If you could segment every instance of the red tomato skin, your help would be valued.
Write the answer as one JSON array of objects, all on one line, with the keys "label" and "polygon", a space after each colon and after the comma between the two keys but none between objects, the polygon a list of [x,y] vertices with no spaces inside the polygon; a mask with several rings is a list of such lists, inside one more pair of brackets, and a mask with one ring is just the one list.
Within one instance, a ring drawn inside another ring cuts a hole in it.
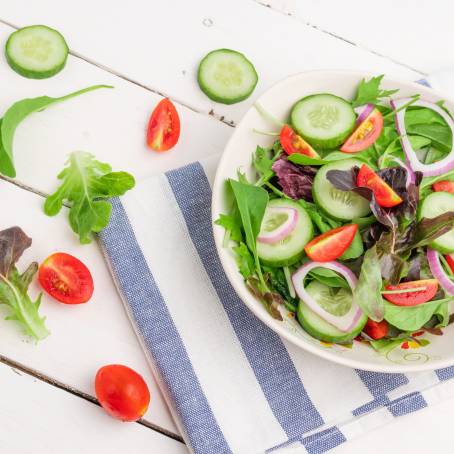
[{"label": "red tomato skin", "polygon": [[296,153],[302,154],[315,159],[319,159],[320,157],[318,153],[300,136],[294,132],[294,130],[288,125],[284,125],[281,130],[280,135],[280,141],[283,148],[286,154],[289,155]]},{"label": "red tomato skin", "polygon": [[361,167],[357,177],[357,185],[360,187],[365,187],[371,189],[373,192],[378,204],[383,207],[390,208],[402,203],[402,199],[384,180],[365,164],[364,163]]},{"label": "red tomato skin", "polygon": [[69,254],[61,252],[57,252],[48,257],[39,267],[38,279],[41,286],[47,293],[58,301],[65,304],[82,304],[88,302],[92,296],[94,289],[93,278],[88,268],[77,258]]},{"label": "red tomato skin", "polygon": [[444,180],[443,181],[439,181],[435,183],[432,185],[432,189],[436,192],[450,192],[448,193],[454,194],[454,182],[450,181]]},{"label": "red tomato skin", "polygon": [[380,111],[375,108],[368,116],[366,119],[361,122],[340,149],[342,152],[349,153],[355,153],[364,150],[373,144],[379,137],[383,128],[383,117]]},{"label": "red tomato skin", "polygon": [[445,255],[445,258],[452,272],[454,273],[454,254],[448,254],[450,255]]},{"label": "red tomato skin", "polygon": [[177,111],[173,103],[169,99],[165,98],[159,102],[153,111],[149,120],[147,131],[147,145],[153,150],[159,152],[163,152],[167,151],[175,146],[179,139],[180,133],[180,119]]},{"label": "red tomato skin", "polygon": [[358,224],[351,224],[339,227],[326,232],[316,237],[307,244],[304,249],[308,257],[312,260],[318,262],[328,262],[337,259],[346,251],[352,242],[358,229]]},{"label": "red tomato skin", "polygon": [[438,290],[438,279],[427,279],[425,280],[414,281],[401,283],[397,285],[388,285],[384,288],[387,290],[399,290],[416,288],[421,287],[425,287],[425,290],[414,292],[395,294],[383,294],[383,297],[390,302],[399,306],[413,306],[421,304],[431,300],[434,297]]},{"label": "red tomato skin", "polygon": [[96,395],[101,405],[108,414],[117,419],[130,422],[138,420],[144,415],[148,408],[150,400],[150,395],[148,387],[142,376],[129,367],[123,365],[114,364],[101,367],[98,371],[95,378],[95,389]]},{"label": "red tomato skin", "polygon": [[388,334],[389,326],[388,322],[385,319],[380,322],[376,322],[370,319],[368,319],[365,326],[363,330],[368,336],[375,340],[380,339],[384,337]]}]

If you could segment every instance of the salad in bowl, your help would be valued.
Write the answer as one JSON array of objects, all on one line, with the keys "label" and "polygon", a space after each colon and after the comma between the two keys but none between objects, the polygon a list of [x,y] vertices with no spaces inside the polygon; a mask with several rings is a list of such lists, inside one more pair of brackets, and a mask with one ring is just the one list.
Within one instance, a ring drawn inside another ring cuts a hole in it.
[{"label": "salad in bowl", "polygon": [[[449,104],[426,87],[387,80],[382,77],[338,72],[314,72],[295,76],[279,84],[263,95],[242,121],[227,147],[217,173],[213,196],[214,233],[221,260],[234,287],[246,304],[267,324],[284,337],[314,353],[354,367],[384,371],[418,370],[454,364],[454,355],[447,342],[454,291],[454,174],[453,121]],[[431,353],[409,352],[419,348],[429,349]]]}]

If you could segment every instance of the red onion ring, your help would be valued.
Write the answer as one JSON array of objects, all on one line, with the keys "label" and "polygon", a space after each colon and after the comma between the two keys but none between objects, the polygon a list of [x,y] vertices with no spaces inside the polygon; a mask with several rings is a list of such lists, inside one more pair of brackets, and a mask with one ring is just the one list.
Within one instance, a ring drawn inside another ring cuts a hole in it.
[{"label": "red onion ring", "polygon": [[438,252],[432,249],[427,248],[427,257],[430,269],[434,277],[438,280],[440,284],[446,292],[450,295],[454,295],[454,284],[443,269],[439,257]]},{"label": "red onion ring", "polygon": [[309,262],[303,265],[293,274],[292,279],[295,290],[299,298],[307,304],[309,308],[324,320],[343,332],[348,332],[352,330],[362,315],[362,311],[357,304],[352,303],[350,310],[344,316],[336,316],[328,312],[321,307],[317,303],[304,288],[304,279],[309,272],[313,269],[319,267],[330,269],[342,275],[346,280],[352,290],[354,289],[357,283],[357,279],[353,272],[348,268],[340,263],[335,261],[329,262]]},{"label": "red onion ring", "polygon": [[355,111],[358,115],[355,126],[357,126],[363,122],[370,114],[374,109],[375,107],[374,105],[369,103],[369,104],[364,105],[358,107],[354,109]]},{"label": "red onion ring", "polygon": [[[280,226],[273,230],[268,232],[261,230],[257,238],[257,241],[268,244],[273,244],[278,242],[287,237],[295,228],[297,224],[299,216],[298,217],[298,212],[295,208],[287,207],[269,207],[265,210],[269,214],[278,213],[287,214],[287,219]],[[267,213],[265,213],[266,218]]]},{"label": "red onion ring", "polygon": [[397,100],[391,100],[390,105],[396,112],[395,118],[397,131],[400,137],[401,142],[406,158],[407,162],[413,171],[421,171],[424,176],[437,176],[446,173],[454,168],[454,144],[448,155],[441,160],[430,164],[425,164],[419,161],[407,135],[405,124],[405,115],[406,107],[399,111],[398,109],[411,102],[411,106],[428,108],[438,113],[447,123],[454,135],[454,122],[448,114],[442,108],[435,104],[424,100],[419,100],[412,102],[412,98],[405,98]]}]

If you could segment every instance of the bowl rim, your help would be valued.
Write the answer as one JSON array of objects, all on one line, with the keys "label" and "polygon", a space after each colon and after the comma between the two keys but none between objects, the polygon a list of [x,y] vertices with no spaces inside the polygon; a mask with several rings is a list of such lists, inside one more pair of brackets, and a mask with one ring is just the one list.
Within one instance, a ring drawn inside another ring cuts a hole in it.
[{"label": "bowl rim", "polygon": [[[225,145],[217,167],[212,189],[211,212],[213,234],[218,255],[224,271],[228,279],[238,296],[251,312],[269,328],[292,344],[326,360],[348,367],[375,372],[390,373],[399,373],[429,371],[454,365],[454,352],[451,359],[434,359],[425,363],[416,364],[382,363],[365,363],[361,360],[353,359],[332,352],[328,349],[323,349],[290,332],[282,326],[280,321],[275,320],[263,311],[257,311],[253,302],[254,298],[244,285],[227,265],[227,261],[231,260],[227,252],[227,248],[223,247],[220,237],[216,232],[216,226],[214,222],[222,211],[220,206],[222,187],[225,181],[225,168],[228,155],[226,151],[234,140],[236,132],[243,124],[250,111],[255,108],[252,104],[242,117],[235,130]],[[284,78],[273,84],[254,101],[259,103],[269,92],[298,79],[303,79],[308,75],[318,75],[323,76],[341,74],[361,78],[375,77],[377,74],[365,71],[355,71],[331,69],[327,70],[311,70],[297,73]],[[453,99],[426,85],[412,81],[406,81],[384,75],[384,80],[392,84],[404,85],[424,95],[424,91],[445,100],[454,105]]]}]

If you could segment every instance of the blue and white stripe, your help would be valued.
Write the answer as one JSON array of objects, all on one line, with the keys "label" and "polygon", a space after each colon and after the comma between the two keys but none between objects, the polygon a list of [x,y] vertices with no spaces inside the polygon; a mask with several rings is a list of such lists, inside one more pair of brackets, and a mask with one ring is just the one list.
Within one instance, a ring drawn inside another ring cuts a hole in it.
[{"label": "blue and white stripe", "polygon": [[404,414],[417,410],[454,394],[454,368],[419,374],[382,374],[358,371],[331,363],[304,352],[280,338],[259,321],[239,300],[222,270],[213,242],[210,211],[211,192],[210,183],[212,165],[193,164],[144,181],[120,200],[114,198],[111,224],[99,235],[120,292],[140,337],[159,375],[165,393],[172,403],[172,409],[190,447],[196,454],[218,454],[301,453],[320,454],[348,440]]}]

